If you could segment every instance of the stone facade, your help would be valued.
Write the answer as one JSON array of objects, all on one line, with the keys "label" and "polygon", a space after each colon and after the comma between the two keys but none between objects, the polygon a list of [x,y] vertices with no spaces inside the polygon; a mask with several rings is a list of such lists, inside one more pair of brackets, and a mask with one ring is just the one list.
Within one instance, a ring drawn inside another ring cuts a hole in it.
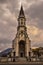
[{"label": "stone facade", "polygon": [[28,36],[27,32],[26,23],[26,19],[24,13],[22,5],[20,11],[18,18],[18,22],[17,33],[15,39],[12,40],[12,50],[13,48],[12,52],[13,58],[14,56],[14,55],[18,57],[29,57],[29,53],[31,50],[31,41]]}]

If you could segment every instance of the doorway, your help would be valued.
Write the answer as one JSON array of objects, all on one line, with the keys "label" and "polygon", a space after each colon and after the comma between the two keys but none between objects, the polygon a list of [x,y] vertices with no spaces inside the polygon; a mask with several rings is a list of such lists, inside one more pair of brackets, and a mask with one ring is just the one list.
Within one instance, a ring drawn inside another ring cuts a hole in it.
[{"label": "doorway", "polygon": [[24,57],[25,55],[25,41],[21,40],[19,43],[19,53],[20,57]]},{"label": "doorway", "polygon": [[24,53],[22,53],[21,52],[20,57],[24,57]]}]

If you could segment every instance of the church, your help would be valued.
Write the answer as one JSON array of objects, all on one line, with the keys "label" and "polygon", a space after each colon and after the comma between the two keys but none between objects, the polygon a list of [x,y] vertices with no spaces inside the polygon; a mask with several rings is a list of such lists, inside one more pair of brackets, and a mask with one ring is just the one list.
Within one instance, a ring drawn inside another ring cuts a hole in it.
[{"label": "church", "polygon": [[31,41],[29,37],[28,36],[26,24],[26,18],[24,13],[23,6],[21,6],[21,7],[18,18],[17,20],[18,20],[17,33],[15,36],[15,37],[12,41],[12,48],[5,49],[5,50],[0,53],[0,62],[10,62],[8,61],[12,62],[16,62],[15,61],[19,62],[24,61],[22,62],[29,61],[43,61],[43,48],[39,48],[33,49],[31,47]]},{"label": "church", "polygon": [[27,32],[26,23],[26,18],[24,13],[23,6],[21,6],[20,12],[18,18],[18,24],[16,37],[12,40],[12,54],[13,58],[16,57],[20,58],[18,57],[23,58],[24,57],[25,59],[25,57],[29,58],[30,53],[31,49],[31,41],[28,36]]},{"label": "church", "polygon": [[9,61],[9,58],[11,62],[12,60],[12,62],[18,60],[16,61],[20,60],[18,61],[22,60],[25,61],[23,60],[27,60],[27,57],[29,59],[31,55],[30,52],[31,54],[31,41],[28,36],[27,31],[26,22],[26,18],[24,13],[23,6],[21,6],[20,12],[17,20],[18,20],[17,33],[15,36],[15,37],[12,41],[12,48],[10,48],[1,52],[0,55],[0,61]]}]

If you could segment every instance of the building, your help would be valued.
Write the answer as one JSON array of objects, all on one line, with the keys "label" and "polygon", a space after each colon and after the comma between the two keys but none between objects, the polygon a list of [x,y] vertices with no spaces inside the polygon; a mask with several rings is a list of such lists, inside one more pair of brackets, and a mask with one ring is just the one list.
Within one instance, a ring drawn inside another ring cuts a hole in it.
[{"label": "building", "polygon": [[29,58],[30,53],[31,49],[31,40],[29,38],[27,33],[26,22],[25,14],[24,13],[22,5],[20,11],[18,18],[18,24],[16,37],[12,40],[12,50],[13,48],[12,53],[13,58],[14,56],[17,57],[23,57],[21,58],[25,57]]},{"label": "building", "polygon": [[22,5],[20,11],[18,18],[18,24],[16,37],[12,40],[12,48],[9,48],[5,50],[0,53],[0,62],[4,62],[13,61],[19,61],[17,60],[22,61],[20,60],[25,61],[27,60],[28,62],[28,60],[31,61],[43,61],[43,47],[41,47],[33,49],[31,47],[31,41],[28,36],[27,31],[26,24],[26,20],[24,12]]},{"label": "building", "polygon": [[[1,52],[0,55],[0,62],[1,62],[5,61],[3,62],[8,61],[14,61],[16,57],[16,60],[20,58],[20,60],[23,60],[24,59],[25,61],[27,57],[28,58],[27,61],[30,57],[31,47],[31,41],[28,36],[27,31],[26,24],[26,20],[24,12],[22,5],[20,11],[18,18],[18,24],[16,37],[12,40],[12,48],[7,49]],[[22,58],[23,59],[21,59],[21,58]],[[4,61],[4,59],[5,59],[5,60]]]}]

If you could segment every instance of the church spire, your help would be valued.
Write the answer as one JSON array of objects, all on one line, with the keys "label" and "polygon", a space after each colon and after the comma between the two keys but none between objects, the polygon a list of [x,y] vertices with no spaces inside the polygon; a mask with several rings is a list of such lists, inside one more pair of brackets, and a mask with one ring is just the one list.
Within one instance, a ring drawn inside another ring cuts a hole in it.
[{"label": "church spire", "polygon": [[22,5],[21,7],[19,16],[23,15],[24,17],[24,13]]},{"label": "church spire", "polygon": [[21,18],[24,18],[25,20],[24,9],[23,11],[23,6],[21,4],[21,7],[19,15],[18,20]]}]

